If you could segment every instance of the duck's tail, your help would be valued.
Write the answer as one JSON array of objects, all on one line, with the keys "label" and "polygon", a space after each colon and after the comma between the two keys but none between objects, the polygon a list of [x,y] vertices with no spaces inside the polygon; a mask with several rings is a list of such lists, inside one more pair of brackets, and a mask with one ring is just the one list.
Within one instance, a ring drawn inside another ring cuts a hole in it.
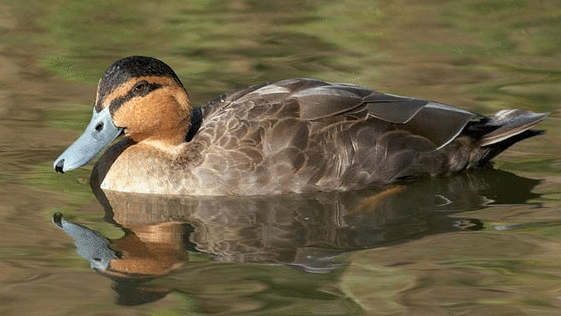
[{"label": "duck's tail", "polygon": [[549,113],[537,113],[515,109],[513,110],[507,110],[499,111],[494,115],[469,124],[464,130],[464,134],[469,136],[476,140],[476,145],[484,150],[482,155],[478,160],[479,165],[484,164],[515,143],[530,137],[536,136],[544,133],[544,131],[530,129],[546,117]]}]

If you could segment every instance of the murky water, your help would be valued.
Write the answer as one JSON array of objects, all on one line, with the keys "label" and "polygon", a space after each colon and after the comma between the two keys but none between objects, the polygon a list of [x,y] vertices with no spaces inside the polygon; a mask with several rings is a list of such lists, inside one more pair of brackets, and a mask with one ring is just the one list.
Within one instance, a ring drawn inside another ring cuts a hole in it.
[{"label": "murky water", "polygon": [[[465,1],[461,3],[401,1],[285,1],[264,2],[240,1],[147,2],[137,1],[125,4],[108,2],[4,1],[0,6],[0,315],[199,315],[204,314],[295,315],[557,315],[561,313],[561,47],[561,6],[555,1]],[[495,169],[479,170],[445,178],[422,181],[383,192],[369,190],[343,193],[233,198],[158,197],[102,192],[87,185],[91,166],[59,176],[51,168],[52,161],[76,137],[89,118],[98,78],[112,61],[130,54],[152,55],[168,62],[182,79],[196,105],[226,90],[263,81],[303,76],[361,85],[396,94],[410,95],[453,104],[484,113],[514,107],[552,113],[539,127],[548,133],[516,145],[496,159]]]}]

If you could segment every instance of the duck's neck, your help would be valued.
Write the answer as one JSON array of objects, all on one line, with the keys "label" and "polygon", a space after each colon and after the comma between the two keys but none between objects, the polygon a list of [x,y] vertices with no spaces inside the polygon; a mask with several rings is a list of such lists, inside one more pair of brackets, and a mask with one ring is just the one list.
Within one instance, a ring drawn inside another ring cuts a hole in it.
[{"label": "duck's neck", "polygon": [[168,138],[163,139],[157,138],[150,138],[143,140],[140,144],[147,146],[166,153],[172,157],[177,155],[181,150],[185,144],[184,140],[184,136],[172,139]]},{"label": "duck's neck", "polygon": [[156,135],[149,137],[142,142],[162,150],[169,151],[169,150],[174,151],[183,146],[187,143],[190,142],[197,133],[202,123],[202,112],[201,108],[195,108],[192,113],[190,122],[187,129],[179,131],[175,131],[172,133],[163,133],[160,135]]},{"label": "duck's neck", "polygon": [[203,118],[202,107],[197,107],[192,110],[191,115],[190,123],[188,132],[186,135],[185,140],[186,142],[190,142],[197,133],[202,124]]}]

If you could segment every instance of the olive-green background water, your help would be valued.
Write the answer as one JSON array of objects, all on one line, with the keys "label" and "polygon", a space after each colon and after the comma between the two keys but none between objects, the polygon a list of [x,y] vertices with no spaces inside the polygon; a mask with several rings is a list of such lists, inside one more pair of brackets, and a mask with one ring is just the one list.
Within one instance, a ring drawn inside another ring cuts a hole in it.
[{"label": "olive-green background water", "polygon": [[[213,314],[290,315],[363,314],[418,315],[556,315],[561,313],[561,98],[561,4],[557,1],[494,1],[484,0],[448,1],[252,1],[22,1],[0,1],[0,315],[186,315]],[[348,265],[330,274],[309,274],[279,265],[241,264],[213,264],[211,256],[195,255],[201,266],[190,266],[196,277],[170,276],[164,283],[167,288],[181,288],[154,302],[132,306],[116,305],[110,280],[91,272],[88,262],[77,255],[72,240],[50,222],[55,211],[103,233],[107,238],[119,238],[121,230],[103,221],[103,212],[87,184],[91,166],[62,175],[55,174],[50,164],[78,135],[90,117],[98,78],[113,61],[131,54],[148,55],[164,60],[178,73],[196,106],[226,90],[264,81],[304,76],[364,86],[388,93],[412,96],[452,104],[486,114],[510,107],[552,113],[539,127],[548,133],[518,144],[497,158],[495,167],[525,178],[543,180],[531,189],[535,196],[521,203],[512,195],[512,202],[456,210],[464,217],[476,218],[485,224],[482,231],[435,234],[392,245],[355,252],[347,259]]]}]

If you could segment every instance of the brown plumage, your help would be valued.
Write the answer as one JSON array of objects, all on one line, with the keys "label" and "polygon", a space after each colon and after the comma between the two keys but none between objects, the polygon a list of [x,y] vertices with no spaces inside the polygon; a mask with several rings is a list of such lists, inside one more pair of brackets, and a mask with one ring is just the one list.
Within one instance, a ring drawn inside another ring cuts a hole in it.
[{"label": "brown plumage", "polygon": [[93,177],[105,189],[133,192],[204,195],[247,195],[360,189],[428,175],[434,176],[448,174],[482,165],[515,142],[541,133],[530,129],[547,115],[518,110],[506,110],[489,117],[439,103],[384,94],[360,87],[301,78],[257,85],[226,93],[193,110],[183,86],[169,66],[154,58],[134,56],[119,60],[107,70],[100,81],[94,115],[85,134],[56,161],[55,170],[62,172],[81,166],[96,156],[103,146],[92,148],[83,145],[89,138],[108,132],[99,143],[109,143],[122,132],[125,138],[107,150],[95,167]]}]

